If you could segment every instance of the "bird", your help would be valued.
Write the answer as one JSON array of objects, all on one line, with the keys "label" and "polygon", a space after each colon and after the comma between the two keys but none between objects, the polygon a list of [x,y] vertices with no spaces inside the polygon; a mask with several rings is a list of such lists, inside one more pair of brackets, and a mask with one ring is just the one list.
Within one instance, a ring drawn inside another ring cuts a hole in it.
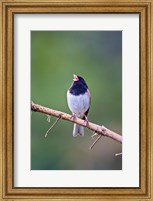
[{"label": "bird", "polygon": [[[88,123],[88,121],[87,117],[90,107],[91,99],[90,92],[86,83],[84,79],[80,76],[73,74],[73,81],[70,87],[67,92],[67,100],[68,106],[70,110],[72,113],[72,117],[76,118],[76,117],[80,118],[84,120]],[[73,136],[75,137],[79,135],[82,136],[84,136],[84,127],[79,125],[75,123],[73,129]]]}]

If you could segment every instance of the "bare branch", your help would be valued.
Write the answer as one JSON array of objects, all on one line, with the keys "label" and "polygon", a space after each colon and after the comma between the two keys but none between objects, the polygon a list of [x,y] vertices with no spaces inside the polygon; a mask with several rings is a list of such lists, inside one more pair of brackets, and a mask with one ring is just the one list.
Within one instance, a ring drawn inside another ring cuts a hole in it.
[{"label": "bare branch", "polygon": [[91,122],[88,122],[88,125],[84,120],[77,118],[73,119],[72,117],[73,116],[66,113],[59,111],[55,110],[39,105],[32,102],[31,105],[31,110],[35,112],[40,112],[49,115],[59,118],[63,118],[61,119],[76,123],[82,126],[86,127],[96,133],[100,135],[102,135],[113,139],[114,140],[119,142],[122,143],[122,136],[114,132],[103,126],[98,125]]}]

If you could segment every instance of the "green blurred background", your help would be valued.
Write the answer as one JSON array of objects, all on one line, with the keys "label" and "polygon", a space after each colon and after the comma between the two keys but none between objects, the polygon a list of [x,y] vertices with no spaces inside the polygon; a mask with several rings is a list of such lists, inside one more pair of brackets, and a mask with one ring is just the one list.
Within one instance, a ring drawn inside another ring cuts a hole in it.
[{"label": "green blurred background", "polygon": [[[71,114],[67,105],[66,94],[72,82],[73,74],[81,75],[86,81],[90,90],[91,96],[91,105],[88,117],[89,121],[102,125],[122,135],[122,31],[31,31],[31,98],[33,102],[39,104]],[[34,170],[118,170],[122,169],[122,156],[115,156],[115,153],[121,152],[122,148],[121,144],[109,138],[102,137],[91,151],[89,148],[94,141],[90,136],[94,134],[86,128],[84,137],[79,136],[75,138],[72,135],[73,123],[61,120],[52,130],[46,139],[44,136],[51,124],[55,121],[55,117],[51,117],[51,122],[47,123],[47,116],[43,114],[33,112],[31,118],[31,169]]]}]

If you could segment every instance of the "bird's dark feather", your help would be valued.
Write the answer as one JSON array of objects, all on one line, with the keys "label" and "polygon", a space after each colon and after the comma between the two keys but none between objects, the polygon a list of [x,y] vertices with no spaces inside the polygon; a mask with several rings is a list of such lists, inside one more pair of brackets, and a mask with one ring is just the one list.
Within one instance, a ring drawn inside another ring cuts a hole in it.
[{"label": "bird's dark feather", "polygon": [[90,107],[89,107],[87,111],[85,112],[85,116],[83,116],[83,118],[81,119],[86,120]]},{"label": "bird's dark feather", "polygon": [[82,77],[78,76],[79,80],[78,81],[74,81],[72,84],[72,85],[69,90],[70,93],[77,96],[77,95],[81,95],[87,92],[88,87],[86,83]]}]

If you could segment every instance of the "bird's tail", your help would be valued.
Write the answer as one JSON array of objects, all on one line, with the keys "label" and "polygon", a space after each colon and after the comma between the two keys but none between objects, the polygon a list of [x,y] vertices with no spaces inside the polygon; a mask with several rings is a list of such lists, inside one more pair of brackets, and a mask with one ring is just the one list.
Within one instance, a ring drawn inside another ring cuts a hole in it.
[{"label": "bird's tail", "polygon": [[73,131],[73,137],[76,137],[78,135],[84,136],[84,127],[81,126],[77,124],[74,124]]}]

